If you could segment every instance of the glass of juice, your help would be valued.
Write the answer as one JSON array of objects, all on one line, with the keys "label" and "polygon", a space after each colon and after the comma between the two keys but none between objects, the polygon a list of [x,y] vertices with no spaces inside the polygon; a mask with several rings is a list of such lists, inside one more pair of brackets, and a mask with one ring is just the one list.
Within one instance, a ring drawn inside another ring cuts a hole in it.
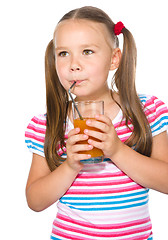
[{"label": "glass of juice", "polygon": [[[102,131],[94,127],[88,127],[90,126],[86,125],[86,121],[89,119],[94,119],[96,114],[104,114],[104,101],[77,101],[79,102],[75,102],[81,116],[82,116],[82,120],[81,120],[77,111],[73,103],[72,106],[73,116],[74,122],[74,126],[75,128],[79,127],[80,129],[80,133],[83,134],[85,129],[97,131],[101,132]],[[88,159],[81,160],[81,162],[86,163],[98,163],[103,161],[103,159],[104,159],[102,150],[94,147],[93,149],[86,151],[81,151],[78,153],[85,154],[90,154],[92,158]],[[88,144],[88,138],[87,140],[80,141],[77,143],[82,144]],[[88,137],[96,141],[101,141],[92,137]]]}]

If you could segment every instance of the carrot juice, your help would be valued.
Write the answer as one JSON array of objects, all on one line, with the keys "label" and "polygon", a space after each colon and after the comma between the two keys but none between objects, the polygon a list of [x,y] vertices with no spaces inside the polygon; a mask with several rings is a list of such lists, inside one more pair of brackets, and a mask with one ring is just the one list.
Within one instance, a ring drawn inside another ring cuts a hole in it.
[{"label": "carrot juice", "polygon": [[[75,128],[79,127],[80,129],[80,133],[83,134],[85,129],[92,130],[100,132],[102,131],[98,129],[93,127],[88,127],[90,126],[86,125],[86,121],[89,119],[95,119],[93,118],[85,118],[82,120],[78,118],[76,119],[74,119],[74,126]],[[81,151],[78,153],[85,154],[90,154],[92,159],[93,158],[103,156],[103,154],[102,150],[99,149],[94,147],[93,149],[85,151]],[[80,141],[77,143],[84,144],[88,144],[88,138],[87,140]],[[101,141],[97,139],[92,137],[89,137],[89,138],[99,142]]]}]

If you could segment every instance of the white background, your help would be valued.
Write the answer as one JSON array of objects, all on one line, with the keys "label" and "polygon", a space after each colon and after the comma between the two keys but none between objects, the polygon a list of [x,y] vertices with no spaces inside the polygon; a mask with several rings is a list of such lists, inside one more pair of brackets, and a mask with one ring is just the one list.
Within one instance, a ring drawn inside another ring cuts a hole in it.
[{"label": "white background", "polygon": [[[122,21],[125,25],[133,34],[136,41],[138,52],[137,79],[137,86],[138,92],[156,95],[168,104],[167,92],[168,44],[167,23],[168,25],[167,1],[143,0],[139,1],[129,0],[109,0],[69,0],[63,0],[59,1],[53,0],[40,1],[36,0],[23,1],[15,0],[7,0],[0,3],[0,80],[1,84],[0,91],[1,117],[0,121],[1,131],[1,160],[0,183],[0,213],[1,217],[0,234],[0,239],[34,240],[37,239],[44,240],[49,239],[52,223],[56,213],[56,204],[42,212],[38,213],[34,212],[27,207],[25,196],[25,186],[31,162],[31,155],[25,147],[24,138],[24,132],[27,125],[31,118],[36,114],[45,112],[45,90],[44,67],[44,59],[45,49],[48,43],[52,38],[54,29],[59,19],[68,11],[74,8],[86,5],[91,5],[102,8],[110,15],[114,22]],[[150,193],[150,211],[153,224],[154,239],[159,240],[164,240],[168,239],[167,225],[168,221],[168,196],[151,190]]]}]

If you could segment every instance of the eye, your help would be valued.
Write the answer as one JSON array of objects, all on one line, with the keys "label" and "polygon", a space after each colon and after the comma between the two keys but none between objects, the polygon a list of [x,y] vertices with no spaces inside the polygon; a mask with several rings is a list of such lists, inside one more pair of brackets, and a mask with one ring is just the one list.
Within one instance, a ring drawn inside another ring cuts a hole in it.
[{"label": "eye", "polygon": [[69,55],[69,53],[65,51],[63,51],[59,53],[58,56],[65,57]]},{"label": "eye", "polygon": [[85,49],[83,52],[84,55],[90,55],[94,52],[93,51],[89,49]]}]

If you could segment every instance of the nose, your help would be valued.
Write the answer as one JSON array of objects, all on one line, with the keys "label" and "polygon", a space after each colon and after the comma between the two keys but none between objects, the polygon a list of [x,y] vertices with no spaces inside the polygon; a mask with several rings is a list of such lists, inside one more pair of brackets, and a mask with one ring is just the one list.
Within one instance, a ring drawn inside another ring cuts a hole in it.
[{"label": "nose", "polygon": [[80,71],[81,70],[81,66],[79,62],[79,59],[77,58],[73,58],[72,60],[71,58],[70,71],[72,72],[76,71]]},{"label": "nose", "polygon": [[73,72],[76,71],[80,71],[82,69],[78,66],[71,66],[71,69],[69,69]]}]

